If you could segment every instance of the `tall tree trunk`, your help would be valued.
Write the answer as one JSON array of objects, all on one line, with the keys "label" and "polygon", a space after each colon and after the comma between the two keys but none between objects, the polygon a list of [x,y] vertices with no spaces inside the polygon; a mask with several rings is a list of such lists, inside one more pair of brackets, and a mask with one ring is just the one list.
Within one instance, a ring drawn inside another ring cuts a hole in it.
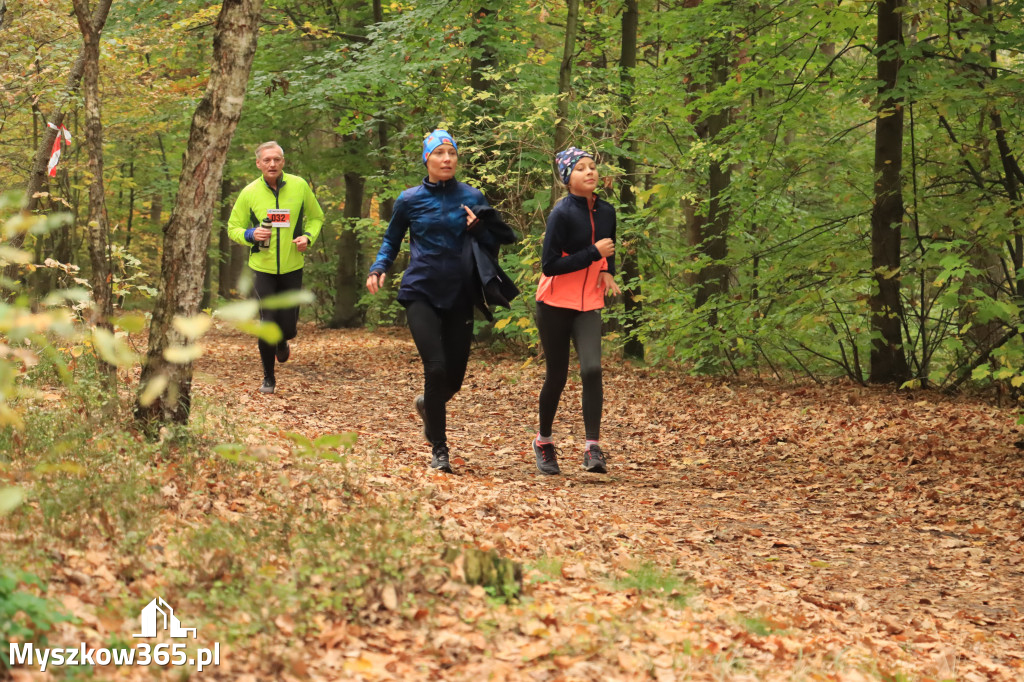
[{"label": "tall tree trunk", "polygon": [[[563,150],[568,142],[569,134],[569,105],[572,75],[572,61],[575,50],[578,25],[579,7],[579,0],[567,0],[567,15],[562,57],[559,69],[557,109],[556,114],[554,141],[554,153]],[[549,202],[549,209],[555,202],[560,192],[560,184],[557,180],[553,182]]]},{"label": "tall tree trunk", "polygon": [[[141,392],[135,408],[136,417],[151,429],[161,423],[186,423],[190,416],[193,363],[173,364],[165,359],[164,352],[173,345],[185,345],[188,341],[171,325],[175,316],[194,317],[199,311],[212,216],[220,191],[223,168],[240,115],[256,46],[258,19],[263,0],[224,0],[216,24],[213,45],[213,64],[207,90],[194,113],[178,186],[177,198],[164,234],[161,278],[162,286],[152,317],[147,357],[140,381]],[[150,381],[164,387],[154,399]]]},{"label": "tall tree trunk", "polygon": [[224,209],[222,208],[220,214],[221,229],[219,230],[218,245],[218,296],[224,299],[230,299],[232,284],[229,278],[231,259],[231,249],[233,242],[229,239],[227,229],[225,225]]},{"label": "tall tree trunk", "polygon": [[[637,0],[625,0],[621,23],[622,43],[620,69],[622,111],[624,134],[622,147],[626,153],[620,157],[619,164],[623,171],[621,182],[620,201],[623,214],[628,217],[636,213],[636,199],[634,188],[636,177],[636,163],[633,153],[635,145],[629,130],[634,108],[635,69],[636,65],[639,15]],[[644,345],[636,333],[641,321],[642,309],[639,265],[636,248],[618,250],[622,280],[625,286],[626,338],[624,348],[625,356],[642,360],[644,356]],[[623,242],[620,229],[619,242]]]},{"label": "tall tree trunk", "polygon": [[[380,154],[380,168],[385,177],[389,176],[391,171],[390,156],[387,152],[390,135],[390,125],[386,119],[382,118],[377,121],[378,146],[384,153]],[[380,199],[378,215],[380,219],[386,222],[390,220],[394,204],[395,198]],[[378,24],[384,20],[381,0],[372,0],[374,22]]]},{"label": "tall tree trunk", "polygon": [[160,226],[162,219],[163,197],[162,193],[158,191],[152,195],[150,209],[150,224],[153,226]]},{"label": "tall tree trunk", "polygon": [[[74,9],[83,39],[83,70],[82,79],[85,114],[85,134],[88,153],[88,165],[91,176],[89,196],[88,246],[92,271],[91,278],[93,305],[91,325],[112,330],[111,320],[113,309],[111,280],[112,276],[108,242],[109,234],[103,173],[103,141],[99,86],[100,28],[94,23],[86,0],[73,0]],[[116,367],[98,359],[98,367],[107,384],[109,390],[116,385]]]},{"label": "tall tree trunk", "polygon": [[871,343],[869,381],[877,383],[901,383],[909,378],[910,373],[902,341],[903,312],[900,299],[901,231],[904,210],[902,188],[903,99],[894,93],[900,75],[901,61],[898,52],[903,43],[902,9],[905,0],[879,0],[877,20],[877,77],[881,84],[878,93],[879,106],[876,124],[874,172],[875,177],[874,202],[871,219],[872,266],[876,288],[870,297],[872,339]]},{"label": "tall tree trunk", "polygon": [[[471,85],[474,92],[487,91],[489,80],[484,77],[484,70],[495,67],[497,60],[496,48],[494,42],[494,36],[486,28],[480,29],[480,35],[472,42],[473,52],[470,75]],[[491,15],[496,14],[495,10],[488,7],[480,7],[475,13],[475,20],[478,25],[487,22]]]},{"label": "tall tree trunk", "polygon": [[[474,100],[472,108],[472,118],[470,122],[473,136],[477,141],[487,141],[487,144],[493,144],[492,153],[501,156],[508,152],[507,145],[494,142],[495,136],[492,132],[501,118],[500,109],[501,93],[493,91],[496,81],[491,78],[486,77],[487,73],[497,67],[499,59],[497,47],[503,29],[499,16],[501,4],[497,9],[489,7],[479,7],[474,14],[475,27],[480,33],[473,41],[470,64],[470,83],[473,93],[487,93],[494,96],[484,95]],[[503,189],[500,180],[481,180],[480,188],[492,206],[503,206],[507,198],[507,194]]]},{"label": "tall tree trunk", "polygon": [[[709,177],[709,200],[708,213],[699,244],[702,255],[711,262],[699,271],[695,301],[697,307],[703,306],[715,295],[725,293],[728,288],[728,268],[724,262],[727,252],[727,233],[730,220],[730,214],[726,196],[731,180],[731,172],[728,159],[717,156],[710,162]],[[712,144],[720,141],[720,135],[729,123],[730,111],[728,106],[723,105],[708,117],[706,131],[708,141]],[[728,57],[718,48],[712,62],[714,86],[720,87],[725,84],[729,76]],[[712,310],[708,324],[717,324],[717,314]]]},{"label": "tall tree trunk", "polygon": [[[380,155],[380,167],[382,174],[386,177],[390,175],[391,171],[389,156],[386,152],[389,144],[390,126],[386,120],[379,120],[377,125],[378,135],[378,143],[379,149],[385,152]],[[389,222],[392,215],[395,200],[392,196],[391,198],[381,198],[378,205],[378,216],[383,222]]]},{"label": "tall tree trunk", "polygon": [[[152,198],[151,204],[150,221],[151,225],[159,227],[162,223],[162,212],[164,200],[164,190],[158,187]],[[172,186],[172,179],[170,175],[170,170],[165,147],[163,141],[162,134],[158,132],[156,135],[160,152],[162,170],[168,187]],[[147,65],[149,62],[149,56],[147,53]]]},{"label": "tall tree trunk", "polygon": [[[347,328],[359,326],[362,321],[357,305],[362,284],[358,267],[360,245],[355,228],[356,222],[361,218],[365,179],[356,173],[346,171],[344,175],[345,187],[345,200],[342,225],[337,243],[337,266],[335,282],[336,293],[334,309],[329,328]],[[348,140],[347,145],[358,144],[353,140]]]},{"label": "tall tree trunk", "polygon": [[578,25],[579,5],[579,0],[567,0],[567,16],[562,58],[559,69],[557,115],[555,129],[555,152],[564,149],[569,137],[568,127],[569,103],[572,74],[572,61],[575,50]]},{"label": "tall tree trunk", "polygon": [[204,273],[202,285],[202,294],[199,309],[202,310],[209,308],[212,297],[212,263],[209,251],[209,239],[208,244],[207,252],[204,257],[204,264],[203,269]]},{"label": "tall tree trunk", "polygon": [[[29,213],[36,211],[39,207],[39,194],[47,179],[47,166],[57,131],[44,126],[33,162],[22,206],[23,211]],[[65,115],[64,108],[68,102],[77,96],[85,65],[85,55],[86,47],[84,43],[65,83],[63,95],[48,120],[59,128],[64,123]],[[99,0],[91,16],[90,23],[98,33],[104,26],[113,0]],[[20,233],[11,238],[9,245],[14,248],[21,248],[24,242],[24,234]],[[3,276],[13,280],[17,277],[17,266],[9,265],[4,268]]]},{"label": "tall tree trunk", "polygon": [[226,299],[232,298],[232,292],[237,286],[241,268],[234,272],[234,266],[242,263],[242,257],[236,257],[236,252],[246,253],[246,247],[236,244],[229,239],[227,225],[232,206],[230,199],[234,194],[235,187],[230,179],[226,176],[222,179],[221,188],[221,200],[219,212],[219,223],[221,228],[219,232],[219,245],[218,292],[220,297]]},{"label": "tall tree trunk", "polygon": [[129,248],[131,240],[134,215],[135,201],[134,164],[134,158],[129,164],[129,177],[131,181],[131,186],[129,190],[128,210],[127,214],[126,223],[125,250]]},{"label": "tall tree trunk", "polygon": [[[684,226],[684,234],[687,245],[697,250],[701,243],[704,232],[705,220],[704,215],[700,212],[698,201],[684,197],[680,202],[680,208],[683,216]],[[687,267],[684,271],[682,278],[685,283],[696,291],[698,289],[699,279],[698,272],[693,268]],[[699,132],[697,136],[702,137]]]}]

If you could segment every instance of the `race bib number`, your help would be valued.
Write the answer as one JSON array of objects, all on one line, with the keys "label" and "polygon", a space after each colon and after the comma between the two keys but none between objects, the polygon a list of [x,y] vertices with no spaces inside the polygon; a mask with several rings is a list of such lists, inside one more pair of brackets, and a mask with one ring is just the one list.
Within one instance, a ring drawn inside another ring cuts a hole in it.
[{"label": "race bib number", "polygon": [[267,213],[267,218],[272,222],[272,227],[279,228],[285,228],[290,226],[290,209],[269,209]]}]

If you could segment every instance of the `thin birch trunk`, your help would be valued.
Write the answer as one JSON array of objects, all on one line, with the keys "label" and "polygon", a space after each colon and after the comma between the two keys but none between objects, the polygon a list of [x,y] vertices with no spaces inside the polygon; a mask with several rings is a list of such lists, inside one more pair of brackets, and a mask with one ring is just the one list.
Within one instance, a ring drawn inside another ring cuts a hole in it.
[{"label": "thin birch trunk", "polygon": [[[47,180],[47,168],[52,148],[57,132],[47,126],[43,128],[31,169],[22,206],[23,212],[30,213],[39,209],[39,195]],[[68,102],[77,96],[85,64],[85,46],[83,45],[65,83],[63,96],[47,120],[59,128],[64,123],[65,115],[64,109]],[[92,13],[91,24],[98,31],[102,30],[108,15],[112,0],[100,0]],[[21,248],[24,242],[25,234],[19,233],[10,240],[9,245],[14,248]],[[4,276],[12,280],[17,278],[17,266],[9,265],[4,268]]]},{"label": "thin birch trunk", "polygon": [[[143,368],[135,414],[150,430],[162,423],[186,423],[190,416],[193,363],[171,363],[165,357],[165,350],[176,345],[185,345],[189,342],[172,325],[175,316],[193,317],[199,313],[214,209],[218,200],[224,165],[241,112],[256,45],[259,14],[264,0],[224,0],[215,27],[212,71],[206,93],[194,113],[174,207],[164,235],[160,293],[153,313],[146,361]],[[154,398],[153,386],[164,388]]]},{"label": "thin birch trunk", "polygon": [[[73,0],[74,9],[83,39],[83,58],[82,87],[84,98],[86,147],[88,151],[88,166],[91,177],[89,185],[89,213],[87,231],[91,269],[91,281],[93,304],[91,324],[96,327],[112,330],[111,320],[113,311],[112,290],[112,273],[109,251],[109,231],[105,199],[103,155],[103,137],[99,85],[99,67],[101,26],[97,26],[94,22],[86,0]],[[116,367],[97,357],[99,374],[104,377],[108,390],[116,387]]]}]

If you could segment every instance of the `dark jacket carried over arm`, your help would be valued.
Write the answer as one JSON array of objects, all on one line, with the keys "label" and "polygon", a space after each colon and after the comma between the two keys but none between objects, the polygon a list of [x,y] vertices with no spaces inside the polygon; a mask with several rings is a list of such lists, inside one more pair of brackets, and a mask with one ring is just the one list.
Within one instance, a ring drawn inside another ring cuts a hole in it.
[{"label": "dark jacket carried over arm", "polygon": [[468,232],[470,238],[464,243],[463,256],[463,275],[469,284],[473,302],[489,321],[494,320],[490,306],[510,307],[510,303],[520,292],[512,280],[501,268],[498,261],[499,249],[502,244],[510,244],[517,241],[516,234],[502,219],[497,210],[487,205],[477,205],[472,210],[478,218]]}]

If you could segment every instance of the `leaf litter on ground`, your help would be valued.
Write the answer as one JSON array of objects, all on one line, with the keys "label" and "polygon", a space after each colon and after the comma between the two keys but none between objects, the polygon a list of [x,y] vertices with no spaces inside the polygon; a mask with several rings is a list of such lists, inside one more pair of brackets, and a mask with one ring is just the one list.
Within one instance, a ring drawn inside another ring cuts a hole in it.
[{"label": "leaf litter on ground", "polygon": [[[274,603],[241,612],[236,621],[274,615],[270,623],[232,622],[231,610],[201,615],[211,636],[236,634],[220,668],[203,671],[213,679],[505,679],[509,680],[758,679],[1024,679],[1024,491],[1015,414],[977,399],[850,385],[809,386],[687,377],[671,369],[635,367],[606,357],[603,444],[610,457],[607,477],[583,473],[579,381],[571,377],[560,406],[554,434],[562,452],[562,477],[537,475],[530,446],[544,364],[475,347],[463,389],[449,406],[449,441],[457,473],[450,477],[428,470],[429,454],[412,401],[421,386],[420,362],[406,330],[325,330],[303,324],[288,363],[278,368],[277,394],[259,395],[258,357],[250,337],[217,325],[196,365],[195,391],[208,408],[203,426],[211,437],[238,437],[251,464],[238,470],[165,467],[161,519],[149,542],[167,547],[158,562],[173,566],[184,549],[158,539],[184,524],[210,529],[218,523],[276,527],[275,516],[299,494],[318,500],[309,517],[318,528],[341,521],[353,504],[409,506],[402,521],[419,527],[401,541],[413,547],[403,575],[368,575],[350,614],[329,608],[339,575],[289,576],[292,546],[256,565],[211,542],[208,554],[192,560],[208,573],[183,576],[150,565],[125,578],[123,557],[104,555],[104,544],[69,558],[64,583],[54,586],[81,623],[58,626],[62,640],[128,630],[132,615],[106,616],[105,602],[243,581],[254,569],[302,582],[306,609],[324,605],[323,613],[295,612],[294,605]],[[524,598],[508,601],[459,582],[431,551],[437,544],[493,550],[526,566]],[[297,464],[290,432],[310,439],[347,431],[359,436],[344,465],[324,459]]]}]

